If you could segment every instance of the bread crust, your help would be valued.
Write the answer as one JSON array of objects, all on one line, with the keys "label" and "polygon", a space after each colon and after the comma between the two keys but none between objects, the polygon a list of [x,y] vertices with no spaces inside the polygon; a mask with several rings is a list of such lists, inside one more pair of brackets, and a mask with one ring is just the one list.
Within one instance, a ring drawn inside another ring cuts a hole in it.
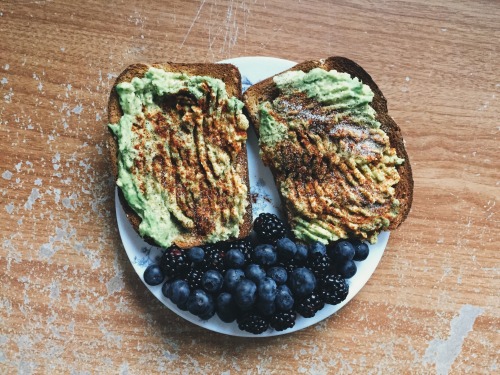
[{"label": "bread crust", "polygon": [[[395,196],[400,202],[400,210],[398,215],[390,224],[388,229],[392,230],[397,228],[407,217],[411,208],[413,197],[413,189],[414,185],[409,157],[405,148],[404,142],[400,127],[396,123],[388,114],[386,98],[368,73],[354,61],[344,57],[335,56],[325,59],[301,62],[293,67],[288,71],[296,71],[300,70],[306,73],[315,68],[321,68],[328,71],[335,70],[348,73],[354,77],[358,77],[362,82],[370,87],[374,94],[374,98],[371,104],[377,114],[376,118],[381,124],[381,129],[388,135],[391,147],[395,148],[398,156],[405,159],[404,163],[396,167],[401,179],[395,187]],[[246,112],[251,124],[259,137],[259,104],[265,101],[272,101],[279,95],[279,91],[274,82],[272,76],[252,86],[245,92],[244,97]],[[292,223],[292,214],[289,209],[285,209],[288,221]],[[270,168],[276,181],[278,174]],[[286,201],[281,196],[282,202]]]},{"label": "bread crust", "polygon": [[[166,63],[157,63],[149,65],[143,63],[139,63],[128,66],[117,78],[111,91],[108,103],[108,121],[113,124],[118,123],[123,113],[119,103],[119,98],[115,87],[122,82],[129,82],[135,77],[143,77],[150,67],[156,67],[171,72],[180,72],[190,75],[207,76],[220,79],[225,83],[227,92],[229,97],[233,96],[241,100],[242,99],[241,88],[241,76],[239,71],[233,64],[191,64],[173,63],[170,62]],[[248,191],[247,196],[248,204],[244,216],[244,221],[240,228],[239,234],[238,238],[246,237],[250,232],[252,224],[252,214],[246,145],[244,144],[240,153],[237,155],[236,162],[242,169],[244,175],[243,177]],[[107,141],[111,160],[111,171],[116,182],[118,175],[118,141],[109,129]],[[118,188],[119,199],[129,221],[138,234],[141,219],[129,205],[126,200],[120,188]],[[205,238],[194,234],[185,236],[181,236],[173,242],[175,245],[181,248],[188,248],[205,244]],[[157,246],[153,239],[144,236],[144,240],[150,244]]]}]

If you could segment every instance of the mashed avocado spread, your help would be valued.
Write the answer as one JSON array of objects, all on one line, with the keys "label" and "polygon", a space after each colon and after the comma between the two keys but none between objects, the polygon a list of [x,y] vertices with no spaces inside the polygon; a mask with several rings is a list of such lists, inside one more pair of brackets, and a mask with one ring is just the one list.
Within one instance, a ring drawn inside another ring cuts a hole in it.
[{"label": "mashed avocado spread", "polygon": [[123,114],[118,123],[108,125],[118,141],[118,178],[117,182],[127,202],[142,220],[139,229],[140,234],[150,238],[160,245],[166,247],[171,246],[177,237],[185,234],[202,236],[209,242],[216,242],[237,236],[248,204],[244,170],[236,160],[247,138],[248,121],[242,112],[243,103],[234,97],[229,97],[222,80],[204,76],[192,76],[181,73],[174,73],[151,67],[142,78],[134,77],[131,82],[121,82],[116,88]]},{"label": "mashed avocado spread", "polygon": [[387,134],[382,130],[371,105],[374,95],[370,87],[346,73],[316,68],[306,73],[301,71],[289,71],[275,77],[274,81],[280,92],[276,99],[262,103],[259,108],[260,124],[259,128],[261,155],[265,164],[271,166],[277,176],[278,185],[292,219],[291,226],[297,238],[307,241],[320,241],[325,243],[352,236],[360,237],[375,243],[380,231],[386,229],[399,212],[399,202],[395,197],[394,186],[400,179],[396,166],[404,162],[391,147]]}]

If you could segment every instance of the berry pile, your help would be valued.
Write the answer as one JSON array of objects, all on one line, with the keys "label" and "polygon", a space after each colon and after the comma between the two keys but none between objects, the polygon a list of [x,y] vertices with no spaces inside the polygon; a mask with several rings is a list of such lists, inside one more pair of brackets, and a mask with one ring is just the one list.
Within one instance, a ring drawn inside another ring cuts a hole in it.
[{"label": "berry pile", "polygon": [[194,247],[186,251],[174,246],[165,250],[158,264],[151,265],[144,271],[144,281],[150,285],[162,285],[162,294],[181,310],[188,311],[204,320],[209,319],[216,314],[224,322],[230,323],[236,321],[239,329],[255,334],[260,334],[271,328],[278,331],[293,328],[298,314],[307,319],[312,317],[327,304],[335,305],[345,300],[348,294],[349,286],[346,280],[354,276],[357,270],[355,261],[362,261],[368,257],[369,246],[361,241],[339,241],[326,246],[318,241],[307,245],[296,243],[288,237],[285,225],[276,215],[266,213],[260,215],[253,224],[254,236],[232,242],[222,242],[201,247]]}]

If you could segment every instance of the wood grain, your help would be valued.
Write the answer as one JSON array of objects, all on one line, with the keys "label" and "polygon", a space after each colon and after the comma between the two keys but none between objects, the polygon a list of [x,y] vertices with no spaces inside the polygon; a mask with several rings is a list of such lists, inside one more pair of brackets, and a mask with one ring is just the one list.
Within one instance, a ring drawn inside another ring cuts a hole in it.
[{"label": "wood grain", "polygon": [[[500,102],[500,55],[498,50],[500,10],[498,1],[409,0],[376,2],[356,1],[154,1],[125,1],[5,1],[0,3],[0,238],[0,373],[263,373],[348,373],[483,374],[498,373],[499,311],[498,200],[500,180],[499,124]],[[338,55],[354,59],[370,73],[388,100],[390,114],[402,128],[415,177],[414,204],[408,220],[392,235],[380,265],[364,289],[338,314],[308,329],[278,338],[248,340],[209,333],[179,318],[161,305],[140,282],[126,257],[118,235],[114,213],[113,188],[104,141],[107,97],[115,76],[131,63],[165,61],[188,62],[212,62],[231,57],[255,55],[273,56],[300,61]]]}]

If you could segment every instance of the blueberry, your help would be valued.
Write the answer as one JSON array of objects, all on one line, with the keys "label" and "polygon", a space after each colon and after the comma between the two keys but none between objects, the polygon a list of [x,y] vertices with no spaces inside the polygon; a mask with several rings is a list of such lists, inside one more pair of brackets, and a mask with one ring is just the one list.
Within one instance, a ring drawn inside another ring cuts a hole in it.
[{"label": "blueberry", "polygon": [[258,286],[257,291],[258,297],[260,301],[274,302],[276,295],[277,289],[277,285],[275,281],[271,278],[267,277],[262,280]]},{"label": "blueberry", "polygon": [[278,256],[282,261],[286,261],[292,259],[296,253],[297,251],[297,247],[295,243],[291,240],[287,238],[283,238],[278,240],[276,245]]},{"label": "blueberry", "polygon": [[297,244],[296,247],[297,247],[297,251],[295,254],[294,259],[298,261],[304,261],[307,259],[308,253],[308,249],[306,245],[302,244]]},{"label": "blueberry", "polygon": [[172,284],[173,280],[169,280],[165,282],[162,286],[162,293],[165,297],[169,298],[167,296],[167,292],[170,287],[170,284]]},{"label": "blueberry", "polygon": [[[170,299],[171,294],[172,295],[171,287],[172,283],[176,280],[167,280],[162,286],[162,294],[166,297]],[[184,311],[187,311],[187,299],[182,303],[178,303],[177,306],[180,309]]]},{"label": "blueberry", "polygon": [[226,290],[232,292],[235,288],[238,282],[245,278],[245,274],[242,270],[238,269],[230,269],[228,270],[227,270],[224,276],[224,284],[223,284]]},{"label": "blueberry", "polygon": [[201,282],[203,289],[210,293],[215,293],[219,291],[222,287],[223,283],[223,278],[220,272],[219,272],[215,270],[208,270],[202,275]]},{"label": "blueberry", "polygon": [[275,301],[270,301],[258,300],[257,304],[256,305],[259,312],[263,315],[268,316],[274,314],[276,310],[276,306],[274,302]]},{"label": "blueberry", "polygon": [[277,308],[278,309],[282,311],[287,311],[291,309],[292,309],[294,303],[294,299],[290,290],[286,285],[281,285],[277,287],[277,292],[275,300],[275,304]]},{"label": "blueberry", "polygon": [[285,284],[287,280],[287,272],[285,268],[281,267],[272,267],[267,270],[267,276],[273,279],[278,285]]},{"label": "blueberry", "polygon": [[216,302],[216,312],[219,318],[224,322],[229,323],[234,321],[237,317],[238,313],[238,309],[232,294],[224,292],[217,297]]},{"label": "blueberry", "polygon": [[309,256],[324,255],[326,255],[326,247],[323,243],[316,241],[317,242],[313,242],[309,247]]},{"label": "blueberry", "polygon": [[211,318],[211,317],[215,315],[215,305],[212,297],[210,296],[207,309],[204,313],[199,315],[199,317],[203,320],[207,320]]},{"label": "blueberry", "polygon": [[182,304],[178,304],[177,306],[180,310],[185,311],[187,311],[188,310],[187,305],[187,299],[186,302]]},{"label": "blueberry", "polygon": [[213,300],[211,296],[204,291],[199,289],[198,289],[191,292],[188,298],[187,303],[187,308],[189,312],[197,316],[203,315],[209,312],[210,309],[213,304]]},{"label": "blueberry", "polygon": [[305,267],[301,267],[292,271],[289,280],[290,289],[291,289],[295,296],[301,298],[309,296],[312,293],[316,286],[316,279],[312,271]]},{"label": "blueberry", "polygon": [[190,294],[190,289],[188,283],[184,280],[176,280],[172,282],[165,283],[165,288],[162,288],[163,295],[168,298],[176,305],[181,305],[181,306],[185,305],[187,301]]},{"label": "blueberry", "polygon": [[244,310],[251,308],[254,303],[255,303],[257,295],[257,289],[256,284],[252,281],[247,279],[243,279],[237,284],[235,289],[234,294],[235,301],[238,306],[239,307]]},{"label": "blueberry", "polygon": [[249,279],[255,283],[255,284],[259,284],[261,280],[265,278],[266,277],[266,273],[264,269],[259,265],[255,264],[251,264],[246,267],[245,271],[245,275],[247,279]]},{"label": "blueberry", "polygon": [[350,242],[342,240],[342,241],[337,242],[328,250],[328,254],[331,259],[336,263],[343,263],[348,260],[352,260],[355,254],[355,250],[353,245]]},{"label": "blueberry", "polygon": [[237,269],[239,268],[243,268],[245,264],[245,257],[243,253],[239,250],[235,249],[230,249],[232,250],[227,251],[225,255],[225,263],[228,268],[233,268]]},{"label": "blueberry", "polygon": [[263,244],[265,245],[260,245],[256,246],[254,251],[252,257],[255,263],[265,266],[269,266],[275,264],[277,260],[277,251],[273,246],[268,244]]},{"label": "blueberry", "polygon": [[368,244],[365,243],[360,241],[357,241],[353,243],[353,244],[355,251],[355,256],[354,254],[353,260],[358,261],[362,261],[366,259],[368,257],[369,253],[369,248]]},{"label": "blueberry", "polygon": [[337,270],[342,277],[346,279],[350,279],[351,278],[356,274],[357,270],[356,264],[352,260],[348,260],[341,264],[340,264]]},{"label": "blueberry", "polygon": [[204,259],[205,253],[203,249],[199,247],[192,247],[194,248],[190,248],[187,253],[189,259],[194,263],[199,263]]},{"label": "blueberry", "polygon": [[164,281],[165,277],[162,271],[161,272],[160,266],[156,264],[151,264],[153,265],[148,266],[144,272],[144,280],[148,285],[155,286],[160,284]]}]

